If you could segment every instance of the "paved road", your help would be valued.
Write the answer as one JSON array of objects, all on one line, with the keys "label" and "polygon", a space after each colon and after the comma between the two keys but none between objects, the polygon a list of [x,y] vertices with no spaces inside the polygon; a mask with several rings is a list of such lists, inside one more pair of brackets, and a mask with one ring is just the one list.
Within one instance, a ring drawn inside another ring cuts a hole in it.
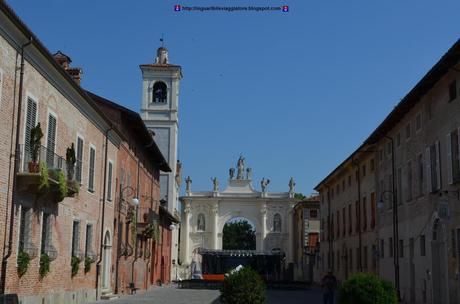
[{"label": "paved road", "polygon": [[[118,304],[187,304],[216,304],[220,303],[218,300],[220,294],[218,290],[177,289],[173,286],[167,287],[157,287],[142,294],[128,296],[115,300],[94,302],[99,304],[103,303]],[[311,290],[268,290],[268,304],[317,304],[315,303],[321,304],[321,292],[315,288]]]}]

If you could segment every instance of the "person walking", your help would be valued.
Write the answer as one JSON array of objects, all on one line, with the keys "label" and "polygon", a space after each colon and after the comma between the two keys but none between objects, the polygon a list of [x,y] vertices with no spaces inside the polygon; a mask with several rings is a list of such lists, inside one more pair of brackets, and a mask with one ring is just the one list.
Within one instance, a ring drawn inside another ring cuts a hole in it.
[{"label": "person walking", "polygon": [[333,274],[331,270],[329,270],[326,275],[322,278],[321,285],[323,289],[323,304],[332,304],[336,303],[334,301],[335,291],[337,288],[337,279]]}]

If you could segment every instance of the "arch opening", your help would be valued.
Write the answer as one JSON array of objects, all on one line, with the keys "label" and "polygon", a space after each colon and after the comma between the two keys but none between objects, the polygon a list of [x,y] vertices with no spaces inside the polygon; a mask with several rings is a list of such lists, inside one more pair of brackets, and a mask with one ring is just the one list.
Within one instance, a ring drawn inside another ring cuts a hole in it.
[{"label": "arch opening", "polygon": [[226,222],[223,228],[223,232],[222,247],[225,250],[256,250],[256,236],[255,225],[251,221],[246,218],[242,217],[234,217]]},{"label": "arch opening", "polygon": [[155,103],[166,103],[167,99],[167,87],[165,83],[161,81],[158,81],[154,83],[152,91],[153,91],[153,95],[152,102]]}]

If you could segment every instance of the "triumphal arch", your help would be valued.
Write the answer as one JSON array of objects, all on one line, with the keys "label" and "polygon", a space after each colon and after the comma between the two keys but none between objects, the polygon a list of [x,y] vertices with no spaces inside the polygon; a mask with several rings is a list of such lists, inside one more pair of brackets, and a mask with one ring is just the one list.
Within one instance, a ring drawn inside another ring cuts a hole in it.
[{"label": "triumphal arch", "polygon": [[181,239],[180,244],[181,264],[189,266],[199,250],[223,250],[223,228],[227,222],[240,218],[248,220],[254,228],[256,237],[256,251],[269,253],[280,252],[285,255],[287,264],[293,261],[293,208],[295,204],[294,193],[295,184],[292,177],[287,186],[289,190],[285,192],[268,192],[270,180],[265,178],[260,181],[260,191],[253,187],[252,168],[245,168],[245,158],[241,155],[237,162],[236,168],[230,168],[227,187],[221,192],[217,178],[212,178],[211,191],[192,191],[192,178],[186,177],[186,195],[180,198],[182,205]]}]

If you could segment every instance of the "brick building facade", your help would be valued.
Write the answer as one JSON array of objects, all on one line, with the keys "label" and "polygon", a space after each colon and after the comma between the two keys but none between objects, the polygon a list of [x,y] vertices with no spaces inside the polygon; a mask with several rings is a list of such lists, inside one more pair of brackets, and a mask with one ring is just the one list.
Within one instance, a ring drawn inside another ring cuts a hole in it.
[{"label": "brick building facade", "polygon": [[[0,272],[1,293],[16,293],[23,303],[84,303],[115,291],[126,293],[126,289],[133,281],[135,288],[145,289],[155,281],[153,264],[162,253],[147,226],[157,216],[157,235],[163,234],[166,241],[170,234],[170,227],[160,222],[170,223],[169,217],[162,215],[159,199],[158,172],[169,168],[150,134],[137,114],[120,107],[119,112],[137,122],[130,128],[124,123],[115,123],[105,110],[100,110],[95,97],[80,87],[81,69],[70,67],[71,59],[60,52],[53,56],[3,0],[0,4],[0,119],[2,123],[0,130],[0,191],[0,253],[2,257]],[[121,190],[129,184],[139,204],[135,224],[131,215],[136,208],[129,208],[129,199],[122,199],[121,193],[127,198],[130,194]],[[44,136],[39,141],[32,143],[39,123]],[[136,244],[131,255],[127,254],[122,244]],[[169,276],[163,278],[165,283],[169,281]]]}]

